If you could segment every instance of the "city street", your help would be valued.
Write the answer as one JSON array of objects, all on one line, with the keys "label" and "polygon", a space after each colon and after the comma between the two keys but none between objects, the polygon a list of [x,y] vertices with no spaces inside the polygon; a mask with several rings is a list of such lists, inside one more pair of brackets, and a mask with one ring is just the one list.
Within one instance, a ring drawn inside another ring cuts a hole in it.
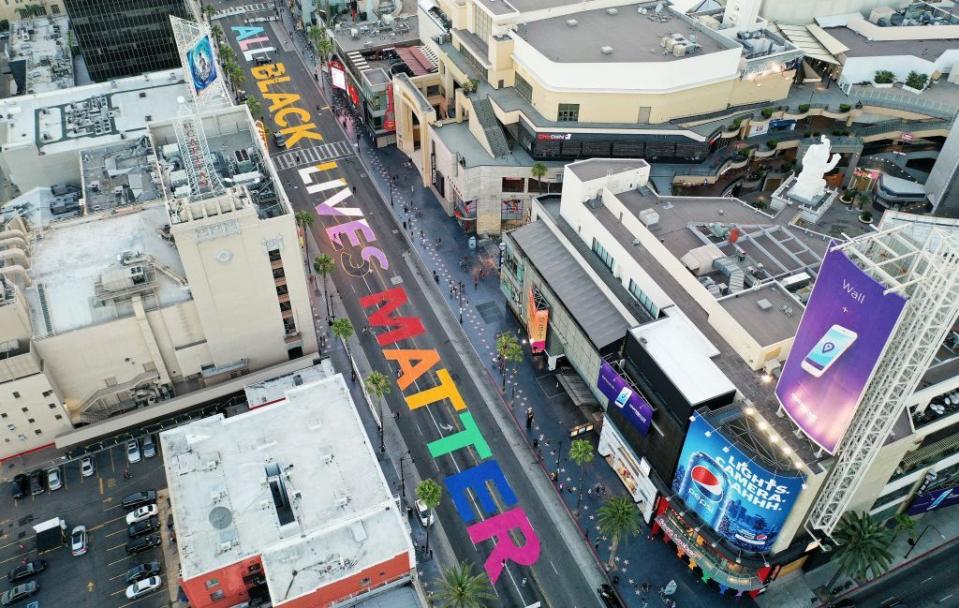
[{"label": "city street", "polygon": [[[425,328],[423,335],[396,343],[410,349],[436,349],[490,447],[539,538],[542,553],[531,568],[508,562],[495,587],[499,605],[595,606],[598,600],[594,590],[602,580],[598,565],[579,538],[565,508],[550,487],[549,480],[532,467],[537,460],[513,424],[502,416],[500,398],[493,392],[475,352],[471,351],[448,310],[437,305],[442,297],[410,248],[406,237],[380,197],[364,167],[353,155],[342,158],[324,158],[324,172],[316,181],[342,179],[355,191],[348,205],[361,208],[372,232],[390,237],[377,243],[392,263],[385,272],[373,265],[351,275],[339,269],[332,279],[353,324],[367,360],[390,378],[396,371],[385,360],[360,304],[359,298],[401,285],[410,299],[399,315],[419,317]],[[270,85],[269,92],[301,95],[296,104],[309,111],[323,142],[304,138],[289,149],[294,152],[293,165],[287,160],[280,164],[280,176],[296,210],[310,210],[327,197],[307,195],[298,175],[298,169],[317,165],[317,157],[305,151],[321,144],[333,144],[345,140],[333,109],[320,97],[316,80],[298,59],[279,22],[262,23],[273,50],[270,54],[274,64],[283,63],[289,82]],[[450,409],[434,405],[425,412],[411,412],[395,389],[388,403],[397,423],[421,477],[439,480],[472,467],[482,461],[474,451],[460,450],[433,460],[425,445],[463,427]],[[457,558],[483,566],[493,546],[488,542],[473,546],[451,500],[445,499],[439,507],[439,521]],[[321,249],[340,261],[346,256],[334,251],[324,229],[339,222],[319,216],[311,230]],[[216,20],[239,58],[243,53],[230,26],[244,26],[249,14]],[[278,130],[270,115],[270,101],[263,99],[264,115],[268,130]],[[261,96],[251,72],[244,87],[247,94]],[[418,391],[428,390],[434,381],[422,376],[414,384]]]}]

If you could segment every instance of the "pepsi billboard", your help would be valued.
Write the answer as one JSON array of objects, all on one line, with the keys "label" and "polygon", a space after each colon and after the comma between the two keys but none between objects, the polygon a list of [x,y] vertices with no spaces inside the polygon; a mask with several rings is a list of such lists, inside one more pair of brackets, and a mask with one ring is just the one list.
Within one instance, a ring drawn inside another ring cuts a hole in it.
[{"label": "pepsi billboard", "polygon": [[734,444],[727,439],[698,413],[694,411],[672,485],[674,493],[711,528],[733,545],[748,551],[767,552],[775,542],[802,488],[804,476],[797,472],[793,474],[774,473],[754,462]]},{"label": "pepsi billboard", "polygon": [[897,293],[887,293],[887,287],[871,277],[831,243],[821,267],[775,391],[778,399],[784,410],[809,438],[832,455],[852,420],[864,391],[905,306],[906,299]]},{"label": "pepsi billboard", "polygon": [[628,384],[609,363],[602,361],[597,383],[597,387],[609,400],[607,409],[615,407],[621,411],[626,419],[644,436],[648,433],[653,413],[651,405],[639,394],[627,385]]}]

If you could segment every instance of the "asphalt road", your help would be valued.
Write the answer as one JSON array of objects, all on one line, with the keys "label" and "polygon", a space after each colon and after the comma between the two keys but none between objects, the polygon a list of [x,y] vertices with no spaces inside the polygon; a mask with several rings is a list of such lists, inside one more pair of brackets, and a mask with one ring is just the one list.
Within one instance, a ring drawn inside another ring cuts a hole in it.
[{"label": "asphalt road", "polygon": [[[133,465],[126,464],[123,444],[94,454],[96,475],[86,478],[81,478],[78,460],[62,465],[63,488],[14,501],[8,483],[4,483],[0,497],[0,576],[4,577],[2,589],[10,588],[5,578],[7,572],[25,560],[40,558],[47,560],[49,567],[36,578],[41,589],[34,598],[45,608],[156,608],[169,605],[166,573],[162,575],[163,585],[157,593],[132,601],[126,600],[124,574],[135,563],[155,560],[164,561],[160,549],[153,549],[135,556],[128,556],[124,549],[127,539],[125,517],[127,512],[118,504],[125,495],[142,490],[163,488],[166,484],[160,455]],[[31,526],[55,517],[62,517],[68,524],[68,534],[73,527],[80,524],[87,526],[89,547],[87,554],[74,558],[68,545],[38,555]],[[124,479],[123,472],[129,466],[132,479]]]},{"label": "asphalt road", "polygon": [[[554,606],[567,608],[593,606],[600,604],[590,581],[572,556],[563,534],[551,515],[567,516],[557,500],[553,506],[542,502],[527,475],[534,459],[517,459],[495,417],[502,416],[498,403],[487,402],[471,373],[482,374],[479,368],[470,368],[458,354],[436,313],[445,307],[430,285],[426,290],[411,270],[410,256],[415,256],[378,192],[353,151],[353,142],[345,139],[332,110],[321,97],[316,80],[289,45],[282,32],[282,23],[254,23],[265,28],[269,41],[255,44],[276,47],[270,55],[274,63],[283,63],[289,81],[270,85],[268,93],[291,93],[303,96],[292,105],[309,111],[323,142],[303,138],[288,150],[279,150],[270,142],[271,154],[284,157],[277,165],[282,181],[295,210],[310,210],[335,191],[308,195],[297,170],[318,164],[316,156],[305,151],[318,146],[331,145],[330,152],[350,150],[350,155],[335,160],[336,168],[327,167],[314,181],[319,182],[340,178],[355,189],[353,196],[340,206],[360,207],[370,228],[380,238],[373,244],[382,249],[391,264],[385,272],[374,264],[361,276],[350,276],[340,266],[332,277],[372,367],[395,379],[395,367],[387,363],[374,337],[361,330],[370,324],[359,304],[360,297],[401,285],[410,299],[398,314],[418,317],[426,328],[424,334],[398,342],[394,348],[436,349],[463,397],[538,536],[542,546],[540,558],[529,568],[510,562],[495,586],[499,606]],[[396,422],[410,450],[420,476],[440,480],[480,463],[474,450],[459,450],[434,460],[427,452],[426,444],[463,428],[451,406],[438,404],[410,412],[397,389],[387,399],[391,410],[400,414]],[[439,521],[458,560],[469,560],[478,566],[484,563],[492,547],[490,541],[474,546],[448,496],[438,508]],[[244,26],[249,14],[216,20],[246,71],[245,93],[260,98],[268,131],[279,130],[270,109],[271,101],[264,99],[250,70],[256,66],[246,62],[230,26]],[[334,251],[325,229],[343,218],[317,217],[312,232],[321,249],[340,261],[340,255]],[[437,385],[435,374],[423,375],[406,391],[407,395]],[[570,538],[569,543],[583,543],[579,538]]]}]

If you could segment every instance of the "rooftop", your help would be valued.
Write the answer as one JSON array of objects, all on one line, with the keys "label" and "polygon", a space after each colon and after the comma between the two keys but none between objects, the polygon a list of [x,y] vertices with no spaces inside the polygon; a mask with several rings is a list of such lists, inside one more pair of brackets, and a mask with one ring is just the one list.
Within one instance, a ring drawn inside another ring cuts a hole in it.
[{"label": "rooftop", "polygon": [[285,375],[248,385],[244,388],[247,404],[252,409],[285,400],[287,392],[297,387],[317,382],[333,375],[333,367],[329,359],[323,359],[320,363]]},{"label": "rooftop", "polygon": [[69,88],[75,85],[73,62],[68,40],[69,20],[66,16],[45,16],[36,18],[11,22],[7,51],[11,71],[18,86],[18,93],[32,94]]},{"label": "rooftop", "polygon": [[511,147],[509,154],[498,157],[491,156],[479,142],[469,129],[468,122],[450,122],[441,125],[438,123],[430,130],[444,145],[450,152],[459,156],[467,168],[479,166],[516,166],[523,167],[532,165],[533,160],[525,150],[518,146]]},{"label": "rooftop", "polygon": [[[663,3],[650,2],[607,9],[587,10],[568,15],[525,23],[514,33],[555,63],[573,63],[669,62],[693,55],[707,54],[740,47],[734,42],[712,33],[667,8],[657,9]],[[673,38],[667,49],[664,43],[666,37]],[[678,52],[674,44],[684,48]]]},{"label": "rooftop", "polygon": [[649,165],[644,159],[624,159],[594,158],[575,162],[567,165],[572,172],[583,182],[589,181],[601,178],[611,174],[649,167]]},{"label": "rooftop", "polygon": [[217,415],[160,434],[184,580],[254,555],[260,555],[273,604],[291,599],[399,555],[407,555],[413,564],[413,549],[404,524],[341,374],[287,391],[286,401],[229,418]]},{"label": "rooftop", "polygon": [[575,4],[581,4],[581,0],[476,0],[476,3],[484,7],[495,15],[504,15],[516,12],[522,13],[536,10],[551,9],[562,7]]},{"label": "rooftop", "polygon": [[0,122],[6,122],[5,138],[0,143],[6,149],[12,146],[35,145],[46,153],[69,151],[121,140],[121,134],[145,132],[147,121],[175,118],[178,104],[170,102],[180,96],[187,96],[181,71],[170,70],[61,90],[0,100]]},{"label": "rooftop", "polygon": [[130,300],[119,297],[137,292],[144,297],[145,307],[164,306],[190,299],[190,292],[182,286],[184,270],[179,255],[164,231],[169,221],[163,202],[157,202],[118,210],[115,215],[97,213],[43,227],[43,239],[35,242],[32,252],[30,273],[35,283],[26,292],[29,299],[34,331],[38,337],[67,331],[132,315]]},{"label": "rooftop", "polygon": [[798,328],[803,306],[796,298],[779,283],[774,281],[751,289],[731,294],[718,300],[721,306],[761,345],[770,345],[794,337]]},{"label": "rooftop", "polygon": [[407,46],[419,43],[419,36],[417,15],[413,14],[396,18],[392,22],[374,21],[338,25],[338,29],[334,33],[335,44],[342,50],[344,55],[354,51],[368,51],[397,46]]},{"label": "rooftop", "polygon": [[151,201],[163,199],[162,187],[160,183],[154,151],[147,135],[85,150],[81,154],[81,170],[85,207],[94,212],[105,211]]},{"label": "rooftop", "polygon": [[898,56],[914,56],[930,61],[935,61],[946,51],[959,48],[959,39],[928,39],[920,37],[898,40],[871,40],[847,27],[826,28],[827,33],[848,49],[844,54],[849,57]]}]

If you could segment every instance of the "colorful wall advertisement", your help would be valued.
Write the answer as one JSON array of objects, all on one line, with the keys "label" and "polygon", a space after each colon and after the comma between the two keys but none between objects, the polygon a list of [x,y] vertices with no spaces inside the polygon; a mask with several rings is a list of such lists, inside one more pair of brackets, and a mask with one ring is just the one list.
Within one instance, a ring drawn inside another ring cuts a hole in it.
[{"label": "colorful wall advertisement", "polygon": [[800,473],[790,474],[775,473],[754,462],[695,411],[688,430],[672,487],[677,496],[709,526],[735,546],[754,552],[766,552],[773,546],[802,488],[804,478]]},{"label": "colorful wall advertisement", "polygon": [[527,329],[532,353],[542,353],[545,349],[545,345],[547,332],[549,311],[545,309],[541,310],[536,307],[536,297],[533,289],[529,289],[527,295]]},{"label": "colorful wall advertisement", "polygon": [[393,85],[391,81],[386,87],[387,97],[387,108],[383,122],[383,129],[386,131],[391,132],[395,131],[396,126],[395,119],[395,106]]},{"label": "colorful wall advertisement", "polygon": [[906,299],[895,293],[884,294],[885,286],[869,276],[841,251],[832,249],[832,242],[822,265],[776,389],[776,396],[786,412],[811,440],[832,454],[849,426],[861,397],[905,306]]},{"label": "colorful wall advertisement", "polygon": [[953,485],[948,487],[942,487],[932,490],[918,493],[912,501],[907,511],[907,515],[917,515],[942,508],[959,504],[959,486]]},{"label": "colorful wall advertisement", "polygon": [[209,35],[204,35],[195,42],[192,48],[187,50],[186,58],[190,73],[193,87],[198,96],[216,81],[217,75],[216,63]]},{"label": "colorful wall advertisement", "polygon": [[617,408],[622,411],[625,418],[644,436],[648,433],[653,413],[652,407],[642,396],[631,388],[623,377],[608,363],[603,360],[597,382],[597,388],[609,399],[608,408]]},{"label": "colorful wall advertisement", "polygon": [[347,89],[345,72],[341,63],[335,60],[331,60],[329,63],[331,80],[332,86],[340,89],[346,91]]}]

